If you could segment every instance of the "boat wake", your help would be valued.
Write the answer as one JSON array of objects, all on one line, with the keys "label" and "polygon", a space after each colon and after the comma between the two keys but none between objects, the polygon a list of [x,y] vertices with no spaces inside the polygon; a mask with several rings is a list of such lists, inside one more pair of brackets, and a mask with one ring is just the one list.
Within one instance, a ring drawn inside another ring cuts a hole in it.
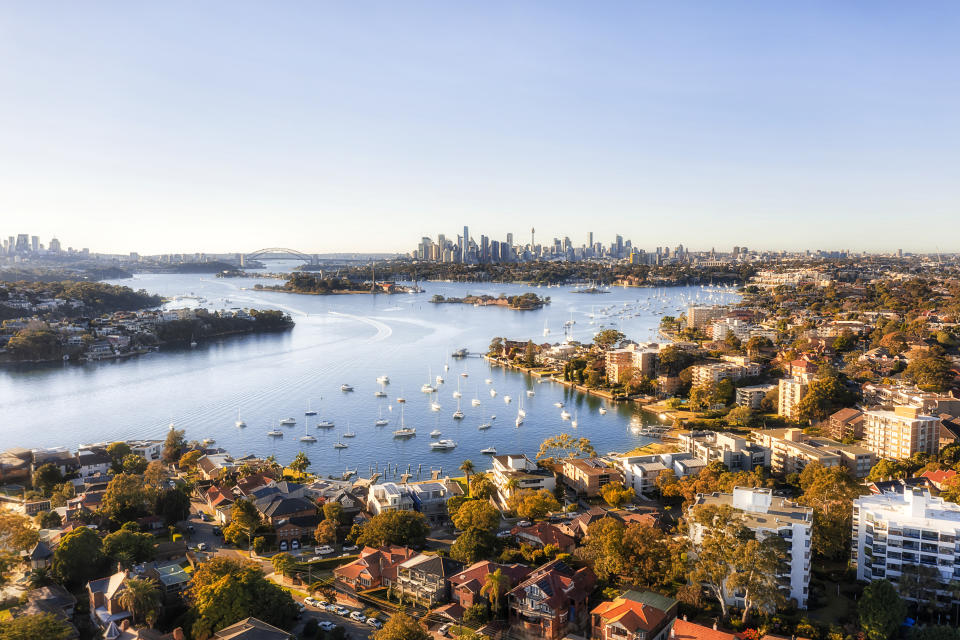
[{"label": "boat wake", "polygon": [[391,336],[393,332],[389,325],[374,319],[367,317],[358,316],[334,311],[329,311],[329,315],[351,319],[371,326],[377,329],[377,333],[367,340],[370,342],[377,342],[385,340]]}]

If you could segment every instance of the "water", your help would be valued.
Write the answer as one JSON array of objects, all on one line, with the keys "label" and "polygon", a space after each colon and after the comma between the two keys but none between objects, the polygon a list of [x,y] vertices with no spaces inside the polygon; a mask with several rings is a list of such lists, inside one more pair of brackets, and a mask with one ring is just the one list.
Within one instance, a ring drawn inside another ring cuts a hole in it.
[{"label": "water", "polygon": [[[131,438],[163,438],[170,423],[186,430],[188,439],[212,438],[232,454],[272,455],[285,464],[303,449],[317,474],[339,474],[349,467],[366,476],[372,467],[417,473],[420,466],[424,478],[435,468],[453,474],[463,459],[470,458],[478,469],[488,468],[490,460],[479,451],[492,445],[500,453],[536,453],[542,439],[565,431],[589,438],[598,452],[626,451],[649,441],[630,430],[643,419],[632,405],[617,405],[491,365],[477,355],[457,361],[448,354],[464,346],[474,355],[485,352],[492,336],[554,343],[563,339],[564,323],[572,319],[572,338],[588,342],[603,323],[638,341],[652,340],[661,315],[674,315],[692,301],[718,303],[733,300],[735,294],[694,287],[659,289],[613,289],[605,295],[572,294],[570,289],[497,284],[424,283],[424,294],[311,296],[253,291],[254,283],[274,284],[273,280],[221,279],[197,275],[143,274],[118,283],[167,296],[194,294],[207,299],[207,308],[246,307],[284,309],[298,322],[291,332],[232,337],[113,362],[0,369],[0,448],[63,446]],[[467,294],[516,295],[530,290],[553,299],[543,310],[522,312],[498,308],[428,303],[432,294],[461,297]],[[614,311],[654,296],[652,307],[633,316],[590,320],[590,314],[608,306]],[[405,420],[418,434],[409,440],[392,437],[401,417],[397,396],[406,397]],[[435,429],[459,445],[452,451],[431,451],[429,433]],[[446,378],[433,399],[419,390],[429,376]],[[281,426],[283,439],[265,435],[285,417],[296,418],[296,426]],[[559,400],[578,418],[578,430],[560,418]],[[373,397],[380,375],[390,376],[384,400]],[[453,420],[459,379],[464,420]],[[521,398],[528,417],[520,428],[513,426]],[[336,450],[332,446],[349,428],[357,437],[342,440],[349,448]],[[334,421],[334,429],[313,428],[320,417]],[[380,411],[391,423],[384,427],[373,426]],[[299,442],[306,429],[318,442]],[[247,428],[235,428],[238,408]],[[308,401],[319,416],[304,417]],[[438,413],[429,408],[434,398],[443,406]],[[496,415],[490,430],[476,429]],[[340,392],[343,382],[354,386],[354,392]],[[168,306],[188,306],[197,302],[184,300]],[[479,408],[471,405],[474,396],[482,400]],[[552,332],[543,337],[545,322]]]}]

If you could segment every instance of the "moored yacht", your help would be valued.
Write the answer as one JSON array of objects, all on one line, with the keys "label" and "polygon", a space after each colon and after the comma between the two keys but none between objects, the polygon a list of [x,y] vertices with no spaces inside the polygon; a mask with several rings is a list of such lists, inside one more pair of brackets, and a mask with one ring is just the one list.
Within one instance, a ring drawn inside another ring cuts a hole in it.
[{"label": "moored yacht", "polygon": [[281,425],[292,425],[296,424],[296,420],[291,417],[287,417],[289,418],[284,418],[279,421]]},{"label": "moored yacht", "polygon": [[486,455],[497,455],[497,451],[496,448],[491,446],[492,447],[488,447],[481,450],[480,453]]},{"label": "moored yacht", "polygon": [[436,429],[432,431],[431,431],[429,435],[431,436],[429,437],[436,438],[443,434],[440,430]]},{"label": "moored yacht", "polygon": [[278,429],[274,429],[267,432],[267,435],[271,437],[283,437],[284,433],[282,430]]},{"label": "moored yacht", "polygon": [[377,377],[376,382],[382,385],[390,384],[390,380],[388,376],[384,375]]},{"label": "moored yacht", "polygon": [[569,412],[564,409],[563,411],[562,409],[560,416],[562,420],[569,420],[571,416]]},{"label": "moored yacht", "polygon": [[354,391],[354,387],[349,384],[346,384],[346,383],[341,385],[340,389],[344,392],[350,392]]},{"label": "moored yacht", "polygon": [[442,439],[437,441],[429,443],[432,450],[450,450],[454,449],[458,445],[452,440],[446,439]]},{"label": "moored yacht", "polygon": [[305,411],[304,415],[307,416],[313,416],[317,414],[317,411],[313,410],[312,410],[310,401],[308,400],[307,408]]},{"label": "moored yacht", "polygon": [[243,428],[247,426],[245,422],[246,421],[243,421],[240,415],[240,410],[238,407],[237,414],[237,418],[235,422],[235,427],[239,428]]}]

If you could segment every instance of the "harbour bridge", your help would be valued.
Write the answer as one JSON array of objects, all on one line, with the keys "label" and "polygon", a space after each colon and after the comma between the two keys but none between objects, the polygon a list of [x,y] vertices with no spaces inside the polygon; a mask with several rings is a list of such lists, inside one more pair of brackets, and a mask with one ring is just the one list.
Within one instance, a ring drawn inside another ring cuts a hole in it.
[{"label": "harbour bridge", "polygon": [[291,248],[269,247],[240,255],[241,267],[245,266],[246,261],[263,258],[274,259],[291,259],[300,260],[310,265],[329,264],[333,265],[354,264],[365,264],[371,261],[369,257],[334,255],[308,254]]}]

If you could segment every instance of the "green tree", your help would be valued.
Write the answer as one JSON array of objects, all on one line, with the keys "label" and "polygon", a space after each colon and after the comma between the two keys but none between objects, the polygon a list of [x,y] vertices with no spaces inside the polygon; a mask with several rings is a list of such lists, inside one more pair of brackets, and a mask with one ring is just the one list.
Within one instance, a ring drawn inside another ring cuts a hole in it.
[{"label": "green tree", "polygon": [[69,626],[65,618],[52,613],[42,613],[40,614],[12,617],[6,620],[0,620],[0,639],[5,640],[68,640],[75,631]]},{"label": "green tree", "polygon": [[461,463],[459,468],[465,475],[465,481],[469,490],[470,479],[470,475],[474,472],[475,467],[471,460],[467,459]]},{"label": "green tree", "polygon": [[532,340],[528,340],[525,348],[524,363],[529,367],[535,366],[536,362],[536,348]]},{"label": "green tree", "polygon": [[655,590],[666,588],[685,574],[682,558],[684,542],[672,543],[666,533],[654,525],[641,523],[630,523],[622,534],[621,546],[623,551],[623,572],[632,584]]},{"label": "green tree", "polygon": [[604,350],[610,349],[622,342],[627,337],[621,332],[614,329],[606,329],[599,332],[594,336],[593,341],[595,345]]},{"label": "green tree", "polygon": [[386,511],[378,514],[365,524],[361,533],[357,540],[357,544],[361,546],[369,546],[378,548],[387,545],[394,545],[420,547],[424,545],[426,536],[429,532],[429,526],[425,518],[421,513],[410,511]]},{"label": "green tree", "polygon": [[496,494],[496,486],[485,472],[473,476],[470,483],[470,495],[477,500],[487,500]]},{"label": "green tree", "polygon": [[732,425],[742,427],[752,427],[756,422],[756,418],[752,409],[748,406],[739,406],[730,410],[726,417],[727,422]]},{"label": "green tree", "polygon": [[42,512],[36,516],[38,526],[42,529],[51,529],[60,527],[62,524],[62,519],[56,511],[50,511],[46,512]]},{"label": "green tree", "polygon": [[203,455],[202,451],[198,450],[192,450],[183,454],[178,460],[177,466],[187,470],[192,469]]},{"label": "green tree", "polygon": [[80,527],[66,534],[54,552],[52,567],[53,574],[61,581],[73,586],[77,586],[100,576],[104,559],[100,537],[92,530],[86,527]]},{"label": "green tree", "polygon": [[813,508],[814,514],[812,537],[812,547],[815,552],[825,558],[836,560],[848,554],[849,532],[852,527],[852,514],[853,502],[862,492],[862,488],[849,474],[845,467],[824,467],[817,462],[809,463],[800,475],[800,485],[803,493],[799,499],[800,503]]},{"label": "green tree", "polygon": [[337,526],[334,520],[325,519],[318,524],[315,530],[314,536],[318,545],[331,545],[336,542],[337,534]]},{"label": "green tree", "polygon": [[300,451],[295,457],[292,462],[288,465],[290,469],[296,473],[298,477],[302,476],[309,466],[310,466],[311,462],[303,451]]},{"label": "green tree", "polygon": [[343,508],[341,504],[337,502],[326,502],[323,506],[323,510],[324,518],[337,524],[341,523],[343,516]]},{"label": "green tree", "polygon": [[455,495],[447,500],[447,508],[448,516],[452,519],[455,514],[459,511],[460,507],[468,502],[472,501],[472,499],[462,495]]},{"label": "green tree", "polygon": [[168,527],[188,518],[190,511],[190,498],[183,486],[177,486],[172,488],[162,490],[158,492],[155,502],[155,513],[164,518],[165,523]]},{"label": "green tree", "polygon": [[551,492],[544,490],[535,491],[530,489],[521,489],[512,493],[508,501],[508,506],[519,518],[530,520],[538,520],[544,518],[547,514],[559,510],[561,506]]},{"label": "green tree", "polygon": [[102,543],[102,552],[104,556],[115,560],[123,553],[134,562],[139,563],[151,560],[154,556],[154,540],[152,534],[133,531],[125,527],[104,537]]},{"label": "green tree", "polygon": [[589,525],[584,546],[584,555],[591,560],[594,572],[599,579],[606,581],[620,576],[625,570],[625,554],[623,546],[623,539],[626,527],[620,520],[610,517],[598,519]]},{"label": "green tree", "polygon": [[186,446],[185,430],[171,428],[167,433],[162,451],[162,460],[167,464],[175,464],[180,460]]},{"label": "green tree", "polygon": [[129,454],[122,459],[122,469],[124,473],[139,475],[143,475],[147,468],[148,464],[145,458],[136,454]]},{"label": "green tree", "polygon": [[149,496],[140,477],[125,473],[121,473],[114,476],[108,484],[102,499],[101,510],[116,522],[126,522],[146,515],[148,511]]},{"label": "green tree", "polygon": [[382,628],[376,631],[373,635],[373,640],[431,640],[432,636],[428,633],[419,622],[401,611],[392,615]]},{"label": "green tree", "polygon": [[44,497],[50,497],[53,487],[63,482],[63,476],[59,469],[51,463],[46,463],[37,468],[34,472],[32,478],[33,488],[43,494]]},{"label": "green tree", "polygon": [[546,458],[562,457],[573,458],[579,456],[586,456],[593,457],[597,455],[588,438],[576,438],[567,433],[563,433],[546,439],[541,444],[538,453],[536,457],[538,460]]},{"label": "green tree", "polygon": [[953,376],[951,364],[942,354],[931,351],[921,357],[913,358],[902,374],[905,379],[915,384],[920,388],[927,391],[942,392],[948,388]]},{"label": "green tree", "polygon": [[471,500],[461,506],[451,517],[453,524],[459,529],[466,531],[472,529],[480,529],[489,532],[495,531],[500,521],[500,512],[488,502],[477,500]]},{"label": "green tree", "polygon": [[450,554],[453,559],[469,564],[479,561],[492,555],[495,541],[494,535],[487,530],[479,528],[469,528],[461,534],[450,548]]},{"label": "green tree", "polygon": [[254,617],[280,628],[290,628],[298,613],[298,609],[289,593],[265,578],[257,564],[217,556],[197,566],[186,597],[194,621],[191,628],[192,636],[195,640],[208,640],[214,632],[248,617]]},{"label": "green tree", "polygon": [[32,549],[38,540],[38,533],[31,525],[29,518],[25,516],[6,511],[0,511],[0,551],[15,554]]},{"label": "green tree", "polygon": [[857,606],[860,625],[870,640],[889,640],[895,633],[906,617],[906,604],[900,597],[892,584],[885,580],[875,580],[865,588]]},{"label": "green tree", "polygon": [[798,420],[802,421],[813,420],[824,420],[835,410],[852,403],[856,398],[844,386],[836,374],[817,378],[810,383],[806,393],[796,406]]},{"label": "green tree", "polygon": [[600,490],[601,497],[613,508],[619,508],[624,504],[631,502],[635,496],[635,492],[633,488],[625,488],[622,483],[618,481],[614,481],[603,486]]},{"label": "green tree", "polygon": [[111,458],[113,471],[117,473],[123,471],[123,461],[126,456],[131,455],[132,451],[131,447],[124,442],[114,442],[107,446],[106,452]]},{"label": "green tree", "polygon": [[493,607],[494,611],[500,611],[500,598],[511,590],[512,584],[509,576],[502,573],[502,570],[498,568],[495,571],[487,573],[480,591],[480,596],[486,596]]},{"label": "green tree", "polygon": [[487,607],[482,604],[474,604],[466,609],[463,615],[463,622],[465,625],[478,627],[481,626],[489,621],[490,617]]},{"label": "green tree", "polygon": [[231,509],[231,522],[235,523],[240,527],[247,530],[252,530],[259,526],[261,520],[260,515],[256,508],[251,501],[243,498],[238,498],[234,503]]},{"label": "green tree", "polygon": [[280,574],[284,578],[295,569],[297,563],[294,557],[288,553],[282,552],[272,556],[271,563],[275,572]]},{"label": "green tree", "polygon": [[128,578],[124,584],[119,596],[119,603],[126,610],[130,612],[134,623],[145,622],[151,625],[155,622],[159,612],[160,604],[160,593],[156,583],[152,579]]}]

